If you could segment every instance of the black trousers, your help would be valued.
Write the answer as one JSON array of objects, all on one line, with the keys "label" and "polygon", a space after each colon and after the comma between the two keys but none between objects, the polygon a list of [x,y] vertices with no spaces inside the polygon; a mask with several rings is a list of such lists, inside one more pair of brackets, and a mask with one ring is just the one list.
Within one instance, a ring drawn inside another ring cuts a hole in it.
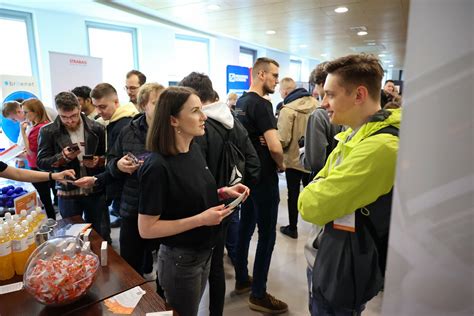
[{"label": "black trousers", "polygon": [[[150,247],[151,241],[140,237],[137,218],[122,218],[119,238],[120,248],[120,254],[129,265],[141,275],[152,271],[144,271],[146,267],[149,267],[153,265],[153,257],[145,253],[151,252]],[[145,262],[146,259],[149,262]]]},{"label": "black trousers", "polygon": [[[44,182],[40,182],[32,183],[39,195],[41,201],[44,206],[46,213],[47,217],[49,218],[56,219],[56,215],[51,198],[51,192],[50,181],[46,181]],[[37,171],[40,169],[34,168],[30,168]]]},{"label": "black trousers", "polygon": [[223,260],[225,243],[227,232],[230,222],[230,218],[227,218],[222,224],[223,226],[221,234],[218,238],[212,254],[209,278],[209,316],[219,316],[223,315],[226,288],[225,279],[224,264]]},{"label": "black trousers", "polygon": [[288,205],[289,221],[290,229],[297,230],[298,212],[297,204],[300,191],[300,183],[302,183],[304,188],[310,181],[310,174],[294,169],[286,169],[285,173],[286,177],[287,184],[288,198]]}]

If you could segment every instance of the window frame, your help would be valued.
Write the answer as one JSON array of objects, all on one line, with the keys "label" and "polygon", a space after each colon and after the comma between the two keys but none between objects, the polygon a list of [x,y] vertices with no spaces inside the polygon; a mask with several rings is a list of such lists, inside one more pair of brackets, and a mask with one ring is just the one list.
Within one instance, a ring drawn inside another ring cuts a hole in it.
[{"label": "window frame", "polygon": [[133,27],[130,27],[112,24],[102,23],[99,22],[85,21],[86,28],[87,48],[88,55],[91,56],[90,44],[89,29],[90,28],[100,29],[105,30],[123,32],[132,34],[132,41],[133,59],[134,69],[139,69],[138,48],[137,29]]},{"label": "window frame", "polygon": [[239,49],[239,55],[240,53],[245,54],[252,55],[252,65],[254,65],[257,58],[257,51],[255,49],[247,48],[249,47],[240,46]]},{"label": "window frame", "polygon": [[301,82],[302,72],[302,64],[303,64],[301,60],[297,59],[290,58],[290,70],[291,68],[291,64],[298,64],[299,66],[299,78],[291,78],[297,82]]},{"label": "window frame", "polygon": [[36,43],[34,31],[33,21],[33,17],[32,13],[20,11],[5,9],[0,9],[0,18],[15,20],[21,20],[25,22],[27,34],[28,46],[31,68],[31,75],[35,78],[37,82],[38,90],[39,97],[41,97],[41,86],[39,78],[38,58],[37,56]]}]

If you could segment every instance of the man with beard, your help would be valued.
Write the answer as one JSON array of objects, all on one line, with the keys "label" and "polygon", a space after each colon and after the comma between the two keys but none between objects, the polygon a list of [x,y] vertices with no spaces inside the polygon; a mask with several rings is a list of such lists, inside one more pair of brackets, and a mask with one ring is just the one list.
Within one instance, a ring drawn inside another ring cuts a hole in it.
[{"label": "man with beard", "polygon": [[[58,172],[69,169],[73,169],[77,178],[88,176],[92,178],[105,170],[104,162],[105,146],[105,132],[103,126],[92,120],[82,113],[77,97],[72,92],[62,92],[55,96],[55,102],[58,113],[58,117],[51,123],[41,128],[38,143],[37,167],[43,170]],[[93,227],[105,240],[110,241],[109,228],[104,224],[107,208],[103,187],[97,186],[86,188],[79,187],[73,183],[63,183],[57,182],[58,206],[62,218],[85,214],[85,221],[91,223]]]},{"label": "man with beard", "polygon": [[[279,65],[276,61],[268,58],[258,58],[252,70],[252,84],[248,92],[238,99],[236,107],[236,113],[237,117],[247,130],[250,139],[259,157],[261,165],[261,176],[259,182],[251,188],[250,198],[242,205],[238,247],[235,266],[236,276],[235,292],[240,295],[251,290],[249,305],[251,309],[267,313],[281,313],[286,312],[288,308],[287,304],[268,294],[266,290],[266,283],[272,254],[276,237],[276,225],[278,212],[279,196],[278,177],[277,172],[286,170],[283,158],[283,152],[277,130],[277,123],[273,113],[272,104],[264,96],[274,92],[278,83]],[[250,240],[256,225],[258,226],[258,239],[253,272],[253,280],[248,273],[248,254]],[[267,146],[262,146],[259,138],[263,136]]]},{"label": "man with beard", "polygon": [[134,104],[136,108],[140,111],[140,110],[137,105],[137,98],[139,90],[139,89],[142,85],[146,83],[146,76],[141,72],[137,70],[132,70],[127,73],[126,78],[126,83],[125,87],[124,87],[130,99],[130,102]]}]

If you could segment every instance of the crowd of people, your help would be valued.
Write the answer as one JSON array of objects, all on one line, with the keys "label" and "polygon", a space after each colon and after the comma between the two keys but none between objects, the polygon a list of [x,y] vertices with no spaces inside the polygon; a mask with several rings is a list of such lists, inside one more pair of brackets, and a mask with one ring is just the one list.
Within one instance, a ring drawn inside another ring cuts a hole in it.
[{"label": "crowd of people", "polygon": [[[401,98],[390,79],[381,89],[383,71],[378,58],[359,53],[319,64],[310,75],[310,91],[298,86],[292,78],[279,78],[279,63],[273,59],[261,57],[253,65],[251,87],[242,95],[228,94],[226,102],[221,101],[207,75],[193,72],[181,80],[177,87],[165,87],[157,83],[146,83],[146,76],[135,69],[125,76],[125,86],[130,102],[120,105],[116,88],[105,82],[93,87],[81,86],[55,95],[56,117],[52,117],[39,99],[4,103],[3,115],[21,123],[21,136],[30,170],[13,168],[0,163],[0,176],[23,181],[33,181],[49,218],[56,218],[51,195],[51,182],[55,183],[59,212],[63,218],[80,215],[106,240],[111,243],[111,227],[120,227],[119,242],[121,256],[139,273],[146,277],[156,278],[157,290],[181,316],[196,315],[207,282],[209,282],[209,315],[222,315],[226,293],[223,256],[226,248],[235,270],[235,294],[248,296],[249,308],[260,312],[276,314],[287,312],[289,305],[267,292],[267,281],[274,247],[280,198],[278,173],[285,173],[288,190],[288,224],[279,228],[281,233],[291,238],[298,239],[298,216],[314,225],[305,247],[310,315],[360,315],[366,303],[383,289],[388,233],[401,112]],[[256,228],[258,236],[253,269],[248,263],[250,241]],[[274,93],[278,84],[282,100],[275,114],[268,96]],[[153,276],[153,254],[157,250],[158,273]],[[110,223],[109,209],[119,219]],[[243,199],[241,206],[230,203],[237,198]]]}]

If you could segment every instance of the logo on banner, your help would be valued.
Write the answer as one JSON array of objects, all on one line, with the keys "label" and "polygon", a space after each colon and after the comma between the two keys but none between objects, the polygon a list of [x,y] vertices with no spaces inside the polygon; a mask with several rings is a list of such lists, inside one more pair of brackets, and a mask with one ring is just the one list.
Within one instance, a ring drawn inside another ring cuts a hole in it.
[{"label": "logo on banner", "polygon": [[33,87],[35,86],[35,82],[17,81],[6,80],[3,82],[4,86],[16,87],[14,86],[21,87]]},{"label": "logo on banner", "polygon": [[69,64],[74,65],[87,65],[87,61],[85,60],[70,58],[69,60]]},{"label": "logo on banner", "polygon": [[233,73],[229,73],[229,82],[247,82],[249,77],[248,75],[237,74]]}]

